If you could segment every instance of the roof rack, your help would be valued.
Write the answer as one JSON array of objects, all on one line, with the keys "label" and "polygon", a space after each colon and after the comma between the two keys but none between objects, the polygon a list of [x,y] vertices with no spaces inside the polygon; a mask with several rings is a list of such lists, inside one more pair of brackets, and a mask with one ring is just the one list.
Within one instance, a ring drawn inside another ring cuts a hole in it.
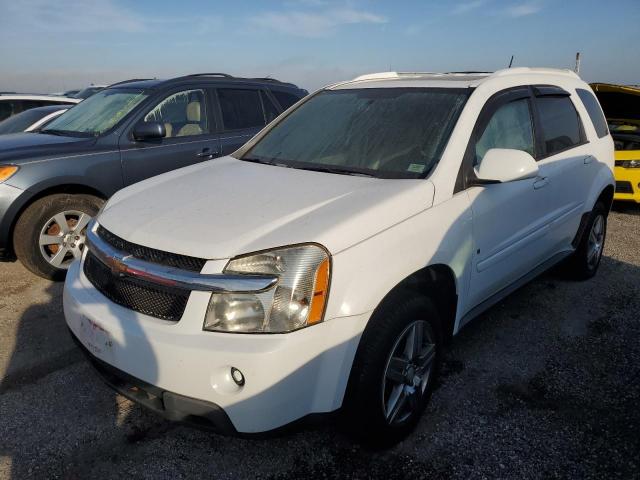
[{"label": "roof rack", "polygon": [[117,82],[107,85],[110,87],[126,83],[141,81],[153,80],[155,79],[147,78],[132,78],[134,79],[130,79]]},{"label": "roof rack", "polygon": [[[186,75],[184,77],[206,76],[218,76],[228,78],[236,78],[233,76],[225,73],[215,72],[213,73],[198,73]],[[183,77],[178,77],[181,78]]]}]

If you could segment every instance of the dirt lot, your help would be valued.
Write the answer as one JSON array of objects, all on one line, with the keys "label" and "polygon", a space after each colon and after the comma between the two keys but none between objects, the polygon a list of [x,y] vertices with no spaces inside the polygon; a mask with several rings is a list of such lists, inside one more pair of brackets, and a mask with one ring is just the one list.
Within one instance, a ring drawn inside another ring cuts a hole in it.
[{"label": "dirt lot", "polygon": [[606,252],[598,277],[585,283],[570,283],[551,272],[525,287],[475,321],[458,336],[447,355],[443,378],[415,434],[389,452],[370,452],[353,445],[331,424],[310,428],[282,437],[266,440],[228,438],[166,422],[118,396],[101,383],[69,338],[62,315],[61,286],[30,276],[19,264],[0,264],[0,478],[116,478],[124,476],[158,478],[205,477],[234,478],[368,477],[403,478],[640,478],[640,208],[628,207],[611,214]]}]

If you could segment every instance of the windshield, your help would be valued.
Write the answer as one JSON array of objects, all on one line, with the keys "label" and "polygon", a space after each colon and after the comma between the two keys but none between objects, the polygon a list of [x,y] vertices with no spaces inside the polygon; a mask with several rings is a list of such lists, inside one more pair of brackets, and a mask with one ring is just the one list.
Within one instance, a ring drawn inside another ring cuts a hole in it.
[{"label": "windshield", "polygon": [[0,135],[5,134],[22,132],[36,122],[50,113],[48,110],[44,112],[39,109],[31,109],[33,110],[28,110],[13,116],[1,122],[0,123]]},{"label": "windshield", "polygon": [[469,93],[466,89],[420,88],[373,88],[324,91],[314,96],[280,122],[243,156],[243,160],[338,173],[364,174],[384,178],[420,178],[426,176],[438,161]]},{"label": "windshield", "polygon": [[41,132],[74,136],[97,136],[109,130],[124,118],[141,102],[148,96],[144,91],[128,89],[105,89],[82,101],[47,125]]}]

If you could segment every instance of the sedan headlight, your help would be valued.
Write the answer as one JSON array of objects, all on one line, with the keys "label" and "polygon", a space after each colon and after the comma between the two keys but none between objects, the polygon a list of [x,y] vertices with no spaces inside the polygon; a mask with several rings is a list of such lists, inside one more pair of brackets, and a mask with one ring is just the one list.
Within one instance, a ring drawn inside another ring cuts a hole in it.
[{"label": "sedan headlight", "polygon": [[232,259],[224,269],[224,273],[240,274],[259,274],[274,275],[278,277],[277,285],[262,293],[214,293],[210,300],[204,324],[204,330],[245,333],[279,333],[288,332],[321,322],[323,318],[328,295],[330,270],[330,258],[326,249],[314,244],[297,245],[239,257]]},{"label": "sedan headlight", "polygon": [[18,171],[19,167],[11,165],[0,165],[0,183],[1,183],[7,180],[12,176]]}]

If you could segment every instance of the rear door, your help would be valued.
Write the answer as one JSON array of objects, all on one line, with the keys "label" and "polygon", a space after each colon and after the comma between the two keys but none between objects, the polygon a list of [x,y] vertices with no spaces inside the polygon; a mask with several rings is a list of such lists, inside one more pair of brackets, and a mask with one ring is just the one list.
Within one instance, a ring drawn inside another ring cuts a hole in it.
[{"label": "rear door", "polygon": [[558,87],[552,86],[538,86],[533,88],[535,102],[537,138],[541,154],[538,166],[545,169],[545,175],[549,184],[549,192],[553,195],[554,203],[550,219],[549,237],[555,253],[571,249],[571,243],[576,234],[589,192],[598,171],[597,160],[593,155],[592,148],[588,143],[583,124],[574,104],[579,98],[573,99],[570,93]]},{"label": "rear door", "polygon": [[266,90],[254,87],[235,86],[219,87],[216,91],[218,117],[221,125],[221,134],[220,139],[222,154],[227,155],[232,153],[239,148],[261,130],[264,126],[275,118],[281,111],[275,104],[268,94]]},{"label": "rear door", "polygon": [[[220,156],[220,144],[211,97],[205,88],[183,86],[168,92],[162,96],[135,119],[121,137],[120,144],[124,181],[128,185],[162,173]],[[135,141],[132,132],[138,122],[159,122],[165,126],[166,134],[164,138],[145,141]]]}]

